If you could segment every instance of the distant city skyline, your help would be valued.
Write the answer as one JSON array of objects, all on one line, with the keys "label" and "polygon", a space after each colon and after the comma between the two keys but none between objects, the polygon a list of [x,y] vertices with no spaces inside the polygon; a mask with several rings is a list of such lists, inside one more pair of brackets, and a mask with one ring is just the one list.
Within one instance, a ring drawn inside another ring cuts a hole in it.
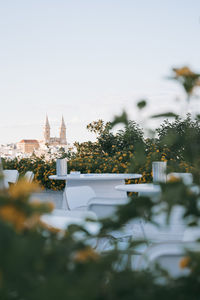
[{"label": "distant city skyline", "polygon": [[[0,6],[0,97],[1,101],[0,118],[0,143],[18,142],[22,139],[43,139],[42,130],[47,113],[51,122],[52,135],[56,137],[60,125],[60,121],[63,114],[65,120],[67,141],[70,142],[94,139],[95,135],[87,132],[86,125],[94,120],[101,119],[108,121],[112,120],[113,116],[120,113],[122,109],[126,109],[132,119],[141,122],[135,105],[138,99],[145,98],[149,100],[149,107],[146,114],[173,110],[179,113],[181,101],[173,101],[177,97],[184,99],[184,94],[181,88],[175,83],[166,79],[172,67],[187,65],[196,71],[200,73],[200,0],[172,0],[164,1],[154,0],[150,1],[142,0],[72,0],[20,0],[18,1],[1,1]],[[196,107],[200,105],[196,102]]]}]

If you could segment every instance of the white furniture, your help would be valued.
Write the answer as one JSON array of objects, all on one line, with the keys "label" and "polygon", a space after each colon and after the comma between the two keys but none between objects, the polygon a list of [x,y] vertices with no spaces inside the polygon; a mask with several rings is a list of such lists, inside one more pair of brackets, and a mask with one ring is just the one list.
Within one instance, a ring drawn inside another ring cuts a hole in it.
[{"label": "white furniture", "polygon": [[[141,224],[143,231],[143,233],[140,238],[142,239],[146,238],[147,242],[154,243],[161,241],[173,240],[177,240],[181,241],[183,238],[185,227],[184,221],[182,217],[184,213],[184,209],[180,206],[177,205],[173,207],[168,225],[166,225],[166,212],[159,212],[163,208],[157,205],[153,208],[157,210],[158,214],[154,216],[153,221],[157,223],[159,226],[153,224],[142,219],[141,220]],[[117,190],[129,192],[137,192],[141,196],[148,196],[152,198],[150,199],[156,200],[160,196],[161,190],[160,186],[155,184],[131,184],[129,185],[124,185],[116,186]]]},{"label": "white furniture", "polygon": [[[115,188],[115,186],[120,184],[124,184],[125,179],[134,179],[139,178],[143,175],[137,174],[116,174],[112,173],[106,174],[96,174],[92,173],[94,174],[71,174],[63,176],[52,175],[48,177],[53,180],[65,180],[66,184],[65,189],[69,187],[73,187],[88,186],[94,191],[95,195],[95,197],[106,198],[117,198],[126,197],[126,192],[122,191],[118,192]],[[67,208],[65,192],[64,190],[63,201],[63,208],[67,210]],[[70,197],[68,200],[70,203]]]},{"label": "white furniture", "polygon": [[78,187],[69,187],[64,191],[65,195],[65,202],[67,205],[68,210],[83,209],[85,206],[85,210],[87,210],[88,201],[91,199],[96,197],[94,190],[88,186],[80,186]]},{"label": "white furniture", "polygon": [[[100,224],[97,222],[92,222],[96,220],[96,216],[93,212],[85,211],[69,211],[59,210],[55,209],[51,214],[45,214],[41,216],[41,220],[48,225],[54,227],[58,229],[63,230],[67,229],[68,226],[74,224],[82,226],[92,234],[97,234],[100,229]],[[91,222],[86,219],[94,220]]]},{"label": "white furniture", "polygon": [[117,206],[125,204],[128,202],[128,198],[102,198],[96,197],[96,195],[94,191],[91,187],[87,186],[79,186],[77,187],[69,187],[65,189],[66,197],[66,202],[68,206],[68,209],[72,211],[77,210],[87,210],[94,211],[99,219],[102,218],[111,217],[115,213]]},{"label": "white furniture", "polygon": [[194,226],[190,227],[187,227],[184,232],[183,241],[188,242],[195,242],[196,240],[200,240],[200,230],[199,226]]},{"label": "white furniture", "polygon": [[[47,221],[55,222],[54,224],[61,226],[61,222],[65,224],[64,218],[58,221],[58,217],[71,216],[67,213],[70,213],[79,215],[93,213],[96,217],[98,219],[104,218],[113,217],[118,207],[127,203],[129,200],[127,197],[123,198],[101,198],[95,197],[95,192],[91,187],[87,186],[76,186],[74,187],[68,187],[66,190],[65,188],[66,202],[68,204],[68,209],[72,209],[70,211],[64,210],[54,210],[53,215],[57,217],[52,217]],[[98,239],[98,243],[97,248],[100,252],[110,247],[110,243],[113,239],[130,238],[134,235],[133,232],[133,225],[128,225],[124,226],[123,230],[110,232],[107,237],[102,238]],[[68,220],[72,223],[74,222],[77,223],[77,220],[73,219]]]},{"label": "white furniture", "polygon": [[97,217],[95,213],[94,212],[86,211],[69,211],[58,209],[54,209],[50,215],[53,216],[70,217],[75,219],[76,218],[80,219],[81,218],[85,219],[88,218],[95,220],[97,220]]},{"label": "white furniture", "polygon": [[153,182],[166,182],[166,174],[167,162],[161,161],[155,161],[153,162],[152,163],[152,170],[153,178]]},{"label": "white furniture", "polygon": [[[127,240],[134,239],[138,236],[138,230],[140,233],[140,237],[142,231],[140,221],[136,220],[127,223],[123,225],[120,229],[113,231],[109,232],[106,237],[102,238],[99,239],[97,248],[99,252],[106,251],[107,251],[113,248],[113,240],[118,240],[118,243],[125,242],[127,242]],[[113,199],[104,199],[94,198],[89,201],[88,206],[89,211],[90,211],[94,212],[99,220],[107,218],[111,219],[115,219],[116,210],[120,208],[120,206],[125,205],[130,201],[130,199],[126,197],[127,198]]]},{"label": "white furniture", "polygon": [[19,176],[19,172],[16,170],[3,170],[4,180],[6,188],[8,185],[8,183],[12,183],[15,184],[18,180]]},{"label": "white furniture", "polygon": [[200,245],[197,243],[185,243],[177,241],[178,242],[174,241],[175,242],[165,242],[153,245],[147,248],[141,256],[138,263],[137,270],[141,270],[149,268],[151,269],[155,264],[159,264],[161,268],[165,269],[171,276],[175,278],[179,276],[182,276],[187,275],[191,272],[189,268],[181,268],[180,264],[182,259],[187,256],[185,250],[195,251],[199,251],[200,249]]},{"label": "white furniture", "polygon": [[130,192],[134,192],[142,194],[146,194],[150,195],[160,193],[161,191],[160,185],[149,183],[145,183],[147,184],[135,184],[121,185],[115,186],[116,190],[121,191]]},{"label": "white furniture", "polygon": [[93,198],[90,200],[89,201],[87,206],[89,211],[92,211],[97,215],[98,219],[109,218],[113,217],[116,211],[119,206],[127,204],[129,201],[130,200],[126,197],[127,198],[111,199]]},{"label": "white furniture", "polygon": [[34,178],[34,173],[31,171],[27,171],[24,176],[24,177],[28,182],[32,182]]},{"label": "white furniture", "polygon": [[179,179],[181,179],[185,185],[191,185],[193,182],[193,175],[190,173],[182,173],[172,172],[174,173],[169,173],[167,176],[167,180],[169,180],[173,178],[173,177]]},{"label": "white furniture", "polygon": [[5,189],[9,188],[9,184],[7,180],[5,179],[5,175],[3,173],[3,167],[1,157],[0,158],[0,189],[4,189],[7,188]]}]

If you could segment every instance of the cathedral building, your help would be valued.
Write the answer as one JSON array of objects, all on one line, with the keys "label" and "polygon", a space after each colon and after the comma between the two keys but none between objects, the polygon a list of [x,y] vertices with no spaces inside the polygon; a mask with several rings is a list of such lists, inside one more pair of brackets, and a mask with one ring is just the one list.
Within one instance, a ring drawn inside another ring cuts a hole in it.
[{"label": "cathedral building", "polygon": [[[50,127],[48,117],[47,115],[44,127],[44,133],[43,131],[44,137],[42,141],[41,141],[30,139],[24,139],[17,143],[17,148],[20,152],[30,154],[34,153],[38,153],[42,154],[45,149],[46,152],[46,146],[60,146],[65,147],[63,146],[68,146],[66,138],[66,127],[63,116],[62,119],[61,124],[59,132],[59,137],[51,137],[50,132]],[[44,149],[44,145],[46,145],[45,147]]]},{"label": "cathedral building", "polygon": [[67,145],[66,134],[66,127],[63,116],[62,119],[59,133],[59,137],[51,137],[50,130],[50,126],[48,118],[48,116],[46,116],[46,121],[44,127],[44,138],[43,142],[47,145],[50,146],[54,146]]}]

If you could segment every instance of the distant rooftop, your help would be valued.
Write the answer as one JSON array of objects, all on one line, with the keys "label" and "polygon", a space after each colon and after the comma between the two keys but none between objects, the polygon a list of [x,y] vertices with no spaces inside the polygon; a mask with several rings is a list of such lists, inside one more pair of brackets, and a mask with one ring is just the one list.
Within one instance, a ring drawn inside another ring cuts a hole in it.
[{"label": "distant rooftop", "polygon": [[33,143],[35,144],[36,142],[38,145],[38,140],[30,139],[24,139],[19,142],[20,143],[30,143],[28,144]]}]

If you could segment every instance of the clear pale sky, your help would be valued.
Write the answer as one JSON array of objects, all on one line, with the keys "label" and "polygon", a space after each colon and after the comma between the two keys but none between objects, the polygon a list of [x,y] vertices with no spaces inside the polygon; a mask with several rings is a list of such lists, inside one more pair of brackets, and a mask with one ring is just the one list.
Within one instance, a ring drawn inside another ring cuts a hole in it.
[{"label": "clear pale sky", "polygon": [[7,0],[0,3],[0,143],[16,142],[23,138],[31,138],[42,139],[42,130],[46,113],[48,114],[53,136],[58,134],[58,130],[63,114],[67,127],[67,137],[70,143],[76,140],[82,141],[94,137],[86,132],[85,125],[92,121],[100,118],[108,121],[123,108],[127,109],[131,118],[139,121],[138,113],[135,104],[137,100],[144,97],[150,100],[148,112],[161,112],[166,109],[179,110],[180,102],[173,101],[176,96],[183,98],[184,94],[179,86],[164,78],[170,74],[170,69],[174,66],[188,65],[196,71],[200,71],[200,0],[192,0],[70,0]]}]

